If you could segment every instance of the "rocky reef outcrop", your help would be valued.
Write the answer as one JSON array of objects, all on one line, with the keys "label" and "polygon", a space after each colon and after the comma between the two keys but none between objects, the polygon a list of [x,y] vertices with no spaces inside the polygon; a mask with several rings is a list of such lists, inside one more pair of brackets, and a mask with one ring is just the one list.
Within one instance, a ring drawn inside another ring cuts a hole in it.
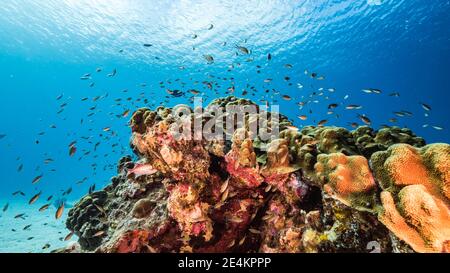
[{"label": "rocky reef outcrop", "polygon": [[[131,144],[135,157],[123,157],[118,163],[118,173],[104,189],[85,196],[69,212],[67,227],[78,236],[82,251],[109,252],[269,252],[282,253],[305,252],[450,252],[450,144],[426,144],[409,129],[394,127],[384,128],[377,131],[364,125],[352,131],[337,127],[315,127],[295,128],[284,115],[279,117],[280,132],[274,138],[264,141],[250,134],[245,126],[233,132],[229,140],[194,138],[175,138],[173,129],[178,112],[171,108],[160,107],[156,110],[138,109],[131,118],[130,125],[132,133]],[[231,97],[216,99],[210,104],[222,108],[232,105],[255,105],[252,101]],[[205,125],[215,114],[206,108],[199,118]],[[269,128],[273,121],[270,114],[266,124]],[[192,115],[185,117],[187,121],[193,119]],[[254,118],[247,114],[246,120]]]}]

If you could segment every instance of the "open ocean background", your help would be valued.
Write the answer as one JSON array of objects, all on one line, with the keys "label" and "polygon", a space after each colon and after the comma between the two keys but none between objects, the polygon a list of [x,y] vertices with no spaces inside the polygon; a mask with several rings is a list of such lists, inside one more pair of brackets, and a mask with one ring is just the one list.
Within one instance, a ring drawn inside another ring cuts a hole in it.
[{"label": "open ocean background", "polygon": [[[428,142],[450,142],[449,100],[450,80],[450,2],[443,0],[349,0],[333,1],[311,0],[286,1],[128,0],[3,0],[0,5],[0,170],[2,175],[0,186],[0,209],[9,204],[7,211],[0,210],[0,252],[47,251],[67,244],[59,239],[68,233],[64,228],[64,218],[54,220],[55,208],[52,204],[46,212],[37,212],[50,195],[54,196],[50,203],[64,195],[69,205],[83,196],[93,184],[100,190],[116,172],[116,164],[120,157],[130,153],[129,144],[130,130],[127,123],[133,111],[140,107],[172,106],[179,103],[189,103],[189,89],[199,90],[206,103],[215,97],[227,95],[227,88],[235,86],[235,96],[242,96],[243,89],[249,93],[245,96],[258,102],[262,99],[280,105],[280,111],[289,117],[299,126],[317,124],[318,120],[329,119],[327,125],[348,127],[351,122],[361,123],[356,114],[366,114],[372,121],[372,127],[377,128],[384,124],[409,127]],[[181,97],[169,96],[165,89],[179,89],[186,94]],[[413,117],[395,117],[393,111],[412,111]],[[28,206],[28,200],[41,190],[42,194],[37,203]],[[382,94],[368,94],[361,91],[366,88],[382,89]],[[340,104],[333,115],[326,114],[330,103]],[[76,154],[69,157],[69,143],[76,141]],[[363,105],[361,110],[344,110],[347,104]],[[244,55],[236,46],[247,47],[252,53]],[[207,64],[204,54],[212,55],[215,63]],[[213,82],[214,90],[207,89],[202,81]],[[30,183],[37,175],[44,175],[37,184]],[[300,110],[297,103],[301,101],[310,101]],[[26,213],[25,219],[14,219],[18,213]],[[431,111],[424,110],[420,103],[431,105]],[[298,115],[308,115],[307,121],[298,120]],[[281,95],[289,95],[293,100],[282,100]],[[127,110],[131,110],[129,117],[120,117]],[[49,249],[41,250],[45,243],[51,243]],[[20,189],[25,195],[11,195]],[[118,71],[114,77],[107,77],[114,70]],[[388,96],[395,92],[401,93],[399,97]],[[91,73],[86,81],[79,78]],[[388,122],[393,117],[397,118],[397,123]],[[21,230],[30,223],[30,230]],[[316,79],[309,76],[317,72]]]}]

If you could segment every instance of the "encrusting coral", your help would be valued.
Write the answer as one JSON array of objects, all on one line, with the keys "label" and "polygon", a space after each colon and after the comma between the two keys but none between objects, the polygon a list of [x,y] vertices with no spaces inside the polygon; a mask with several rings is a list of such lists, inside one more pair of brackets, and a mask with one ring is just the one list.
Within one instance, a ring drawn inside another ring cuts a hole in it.
[{"label": "encrusting coral", "polygon": [[[176,108],[159,107],[154,111],[144,108],[138,109],[131,118],[130,125],[132,133],[131,146],[137,158],[126,156],[119,161],[118,174],[105,189],[84,196],[69,212],[67,227],[79,237],[80,248],[70,247],[79,251],[114,252],[314,252],[369,252],[375,244],[378,252],[450,252],[450,146],[446,144],[425,145],[425,141],[406,128],[390,127],[376,131],[366,125],[351,131],[338,127],[308,126],[301,129],[296,128],[282,114],[277,121],[271,113],[263,113],[269,117],[263,126],[269,128],[279,123],[280,133],[266,141],[250,134],[247,124],[234,132],[229,140],[178,137],[177,126],[199,118],[190,113],[179,120]],[[216,116],[214,108],[224,109],[230,106],[257,105],[250,100],[228,97],[214,100],[199,116],[203,126]],[[255,116],[244,114],[245,123],[253,121]]]}]

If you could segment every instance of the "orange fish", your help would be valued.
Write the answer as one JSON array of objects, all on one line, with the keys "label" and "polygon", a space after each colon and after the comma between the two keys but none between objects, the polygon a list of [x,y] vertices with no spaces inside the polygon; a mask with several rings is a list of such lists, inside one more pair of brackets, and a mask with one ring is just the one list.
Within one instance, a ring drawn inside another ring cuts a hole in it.
[{"label": "orange fish", "polygon": [[62,204],[57,210],[55,214],[55,218],[58,219],[62,216],[64,209],[64,204]]},{"label": "orange fish", "polygon": [[290,101],[291,99],[291,97],[287,95],[283,95],[282,98],[285,100]]},{"label": "orange fish", "polygon": [[129,115],[130,111],[131,110],[126,110],[126,111],[122,113],[122,117],[127,117]]},{"label": "orange fish", "polygon": [[69,234],[65,236],[64,241],[67,241],[71,239],[74,233],[72,232],[69,233]]},{"label": "orange fish", "polygon": [[42,192],[40,192],[38,193],[32,197],[29,201],[29,203],[30,205],[37,201],[37,200],[40,196]]}]

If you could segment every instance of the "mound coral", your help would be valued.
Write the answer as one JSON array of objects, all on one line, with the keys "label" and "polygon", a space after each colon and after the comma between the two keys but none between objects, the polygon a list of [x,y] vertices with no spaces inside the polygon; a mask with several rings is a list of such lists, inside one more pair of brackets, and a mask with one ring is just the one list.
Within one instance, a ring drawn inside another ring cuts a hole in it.
[{"label": "mound coral", "polygon": [[235,131],[230,140],[185,137],[179,125],[185,125],[198,118],[203,125],[218,115],[213,108],[226,109],[230,106],[257,106],[253,101],[231,97],[215,99],[198,117],[191,113],[180,118],[177,108],[138,109],[131,118],[131,146],[136,157],[126,156],[119,161],[118,173],[104,189],[89,194],[81,199],[69,212],[67,227],[79,237],[80,248],[72,247],[63,251],[130,252],[332,252],[450,252],[450,235],[449,194],[450,145],[434,144],[426,146],[424,140],[405,128],[389,127],[377,131],[365,125],[349,132],[346,128],[307,126],[300,130],[296,128],[282,114],[278,118],[263,111],[257,115],[269,116],[262,127],[271,129],[278,124],[280,131],[267,141],[251,134],[246,123],[258,117],[245,113],[243,126]]},{"label": "mound coral", "polygon": [[377,199],[377,186],[368,165],[367,159],[362,156],[346,156],[341,153],[335,153],[331,154],[320,154],[318,157],[318,162],[315,167],[316,173],[318,180],[323,184],[323,188],[326,193],[340,201],[346,205],[363,210],[370,210],[376,205]]},{"label": "mound coral", "polygon": [[374,153],[371,159],[375,174],[380,183],[383,190],[381,194],[382,209],[379,214],[379,219],[395,234],[410,245],[413,249],[419,252],[448,252],[450,248],[450,197],[449,193],[450,183],[450,145],[444,144],[434,144],[418,149],[406,144],[392,145],[387,151]]}]

